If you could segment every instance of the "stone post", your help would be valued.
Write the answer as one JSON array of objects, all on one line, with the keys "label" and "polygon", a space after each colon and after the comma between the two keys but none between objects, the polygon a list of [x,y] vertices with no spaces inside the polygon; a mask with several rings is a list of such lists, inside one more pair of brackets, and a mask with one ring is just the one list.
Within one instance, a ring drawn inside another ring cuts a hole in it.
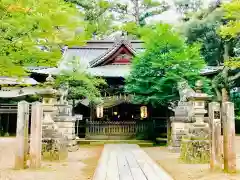
[{"label": "stone post", "polygon": [[15,169],[22,169],[26,167],[27,165],[27,158],[29,146],[28,145],[28,133],[29,115],[29,103],[25,101],[22,101],[18,103],[17,121],[16,140],[16,146],[15,165]]},{"label": "stone post", "polygon": [[209,112],[210,136],[210,169],[213,170],[217,170],[222,169],[222,147],[221,128],[221,115],[220,111],[221,111],[220,103],[216,102],[212,102],[210,103],[209,104]]},{"label": "stone post", "polygon": [[167,119],[167,145],[170,146],[171,144],[171,121],[173,120],[170,120],[174,117],[170,117],[170,119]]},{"label": "stone post", "polygon": [[235,125],[234,108],[234,104],[231,102],[224,102],[222,105],[223,126],[223,139],[224,163],[224,171],[230,173],[236,173],[236,161],[235,142]]},{"label": "stone post", "polygon": [[42,104],[39,102],[34,102],[36,103],[32,104],[31,123],[31,132],[30,151],[30,167],[33,168],[40,168],[41,164],[41,159],[42,141],[42,127],[43,111]]}]

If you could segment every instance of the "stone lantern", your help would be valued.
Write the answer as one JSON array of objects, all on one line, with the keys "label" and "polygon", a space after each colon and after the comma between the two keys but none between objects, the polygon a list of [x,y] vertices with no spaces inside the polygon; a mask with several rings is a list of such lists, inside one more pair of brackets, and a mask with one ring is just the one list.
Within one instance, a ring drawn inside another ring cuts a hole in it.
[{"label": "stone lantern", "polygon": [[57,104],[57,100],[58,96],[60,96],[59,92],[55,89],[53,87],[55,79],[53,78],[51,74],[48,74],[50,75],[46,78],[46,82],[44,83],[45,89],[38,93],[42,96],[42,101],[43,105],[52,105]]},{"label": "stone lantern", "polygon": [[189,123],[187,128],[186,128],[184,137],[182,139],[181,143],[180,156],[182,160],[188,163],[206,163],[209,161],[210,155],[210,151],[209,137],[210,133],[209,129],[209,125],[205,120],[205,114],[207,114],[207,110],[205,108],[206,102],[212,98],[208,95],[202,92],[202,88],[203,84],[201,81],[197,81],[196,84],[196,92],[187,98],[191,106],[189,108],[191,116],[191,121],[194,123]]},{"label": "stone lantern", "polygon": [[206,113],[207,115],[207,110],[205,109],[206,105],[206,102],[210,100],[211,96],[210,96],[207,94],[202,92],[202,88],[203,84],[200,80],[196,82],[196,92],[190,96],[188,98],[189,104],[191,104],[191,108],[190,111],[192,119],[195,123],[193,124],[205,125],[203,124],[207,125],[204,121],[204,117]]},{"label": "stone lantern", "polygon": [[44,88],[46,88],[38,93],[42,96],[43,111],[44,115],[44,116],[42,124],[42,134],[43,140],[42,138],[43,144],[42,153],[43,159],[52,160],[62,160],[67,158],[68,151],[67,150],[68,141],[61,131],[58,125],[55,121],[54,119],[58,114],[57,108],[56,105],[58,103],[57,100],[60,95],[58,91],[57,90],[53,88],[55,79],[50,75],[46,78],[46,82],[44,84]]}]

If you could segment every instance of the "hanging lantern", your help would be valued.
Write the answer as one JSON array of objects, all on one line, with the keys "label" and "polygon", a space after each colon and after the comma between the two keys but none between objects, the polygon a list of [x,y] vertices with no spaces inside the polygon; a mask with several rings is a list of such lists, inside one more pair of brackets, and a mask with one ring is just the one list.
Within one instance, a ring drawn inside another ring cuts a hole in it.
[{"label": "hanging lantern", "polygon": [[102,118],[103,116],[103,106],[99,105],[101,106],[97,106],[96,110],[97,118]]},{"label": "hanging lantern", "polygon": [[141,106],[140,109],[141,114],[141,118],[147,118],[148,112],[147,111],[147,107],[145,106]]}]

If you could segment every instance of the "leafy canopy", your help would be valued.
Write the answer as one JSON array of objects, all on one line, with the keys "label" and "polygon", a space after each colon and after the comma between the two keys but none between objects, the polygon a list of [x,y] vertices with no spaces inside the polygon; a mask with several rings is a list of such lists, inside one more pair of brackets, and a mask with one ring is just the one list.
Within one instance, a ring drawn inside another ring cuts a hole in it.
[{"label": "leafy canopy", "polygon": [[66,98],[73,100],[80,100],[86,98],[93,102],[97,101],[101,96],[100,87],[104,86],[106,83],[103,79],[96,77],[91,76],[84,71],[79,67],[81,67],[78,59],[72,59],[74,60],[69,60],[66,65],[67,65],[67,69],[63,70],[62,71],[57,77],[56,82],[56,86],[59,87],[63,86],[67,86],[68,90],[68,97]]},{"label": "leafy canopy", "polygon": [[[183,28],[183,33],[187,38],[187,43],[191,44],[196,42],[201,43],[201,47],[200,51],[207,65],[214,66],[219,65],[223,62],[224,46],[223,47],[224,41],[220,35],[219,36],[218,30],[222,24],[223,16],[223,12],[221,9],[217,9],[212,12],[208,14],[207,13],[202,15],[201,17],[197,17],[193,16],[188,22],[184,23]],[[206,11],[202,11],[203,14]]]},{"label": "leafy canopy", "polygon": [[146,104],[150,103],[156,106],[160,104],[168,105],[177,100],[178,98],[177,81],[186,80],[193,86],[197,79],[203,79],[208,83],[204,83],[207,87],[204,89],[209,91],[208,82],[200,76],[199,71],[205,65],[204,61],[201,57],[199,51],[200,47],[198,44],[188,45],[185,42],[184,38],[177,33],[168,25],[160,24],[153,29],[148,27],[142,28],[141,33],[143,41],[144,41],[146,50],[134,58],[130,75],[127,77],[125,90],[129,93],[134,94],[134,103]]},{"label": "leafy canopy", "polygon": [[231,37],[238,37],[240,33],[240,0],[232,0],[231,2],[223,4],[222,7],[224,9],[224,13],[225,17],[228,21],[223,27],[222,25],[221,31],[221,35],[224,37],[230,36]]},{"label": "leafy canopy", "polygon": [[[212,83],[212,87],[214,88],[217,100],[220,101],[224,99],[229,99],[227,94],[222,94],[222,92],[230,92],[230,89],[236,86],[237,80],[240,76],[240,72],[236,70],[237,66],[236,61],[237,63],[239,55],[240,43],[239,38],[228,36],[230,35],[223,36],[222,28],[226,27],[225,26],[230,20],[223,16],[227,13],[224,8],[226,4],[217,3],[216,5],[209,8],[205,10],[200,11],[197,15],[192,17],[185,25],[184,30],[184,34],[187,38],[187,42],[190,44],[197,42],[201,42],[201,54],[208,65],[217,66],[224,64],[224,69],[213,78]],[[222,91],[223,88],[227,91]]]},{"label": "leafy canopy", "polygon": [[42,1],[30,0],[19,1],[13,0],[1,0],[0,5],[0,76],[21,76],[26,74],[24,67],[29,66],[55,66],[61,57],[61,47],[67,44],[69,45],[83,42],[86,34],[82,33],[77,37],[75,33],[77,27],[83,27],[83,22],[78,18],[82,16],[77,9],[72,5],[61,0],[40,0]]},{"label": "leafy canopy", "polygon": [[114,30],[114,25],[113,21],[115,20],[114,16],[112,12],[112,9],[115,5],[115,3],[107,0],[66,0],[64,1],[70,2],[77,5],[78,9],[83,13],[84,20],[86,23],[86,29],[91,32],[90,33],[94,34],[96,38],[100,38],[105,35],[112,33]]},{"label": "leafy canopy", "polygon": [[233,39],[235,39],[236,43],[236,47],[234,49],[235,57],[231,58],[227,61],[226,60],[225,65],[230,67],[233,68],[239,68],[240,66],[240,0],[233,0],[230,2],[222,5],[222,7],[224,11],[225,22],[226,22],[222,27],[221,25],[220,34],[221,36],[229,41],[230,41]]}]

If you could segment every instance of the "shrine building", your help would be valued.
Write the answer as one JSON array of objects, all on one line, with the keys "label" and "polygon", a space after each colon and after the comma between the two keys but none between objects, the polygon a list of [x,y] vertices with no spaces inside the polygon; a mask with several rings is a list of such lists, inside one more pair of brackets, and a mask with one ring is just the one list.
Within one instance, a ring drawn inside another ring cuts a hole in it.
[{"label": "shrine building", "polygon": [[[96,139],[129,139],[133,138],[140,139],[152,139],[163,136],[166,137],[167,129],[169,125],[168,121],[173,112],[168,109],[168,107],[160,106],[155,108],[150,105],[134,104],[131,101],[131,96],[124,92],[124,79],[130,72],[131,62],[133,57],[144,50],[142,41],[138,40],[126,40],[124,37],[112,40],[89,40],[84,46],[78,47],[68,47],[64,48],[62,59],[57,67],[52,68],[42,67],[30,67],[31,76],[25,78],[24,84],[28,85],[27,87],[19,85],[14,78],[4,78],[0,79],[0,85],[8,85],[8,87],[2,87],[0,91],[0,97],[1,101],[0,108],[0,128],[8,132],[10,128],[13,134],[16,121],[16,110],[6,110],[8,106],[11,107],[15,105],[6,105],[10,100],[15,101],[23,100],[32,95],[36,94],[37,90],[34,86],[45,81],[49,74],[53,76],[60,74],[62,70],[69,68],[68,63],[73,60],[77,60],[79,67],[73,68],[79,68],[93,76],[100,77],[106,80],[107,84],[106,88],[101,89],[102,101],[100,105],[93,104],[87,99],[82,99],[73,104],[70,100],[69,103],[73,105],[73,114],[78,117],[75,130],[77,136],[81,138]],[[213,72],[220,70],[215,68],[208,71],[206,70],[201,73]],[[8,118],[8,123],[5,122],[7,112],[9,113]],[[10,124],[14,127],[9,128]],[[15,121],[10,123],[9,121]]]}]

